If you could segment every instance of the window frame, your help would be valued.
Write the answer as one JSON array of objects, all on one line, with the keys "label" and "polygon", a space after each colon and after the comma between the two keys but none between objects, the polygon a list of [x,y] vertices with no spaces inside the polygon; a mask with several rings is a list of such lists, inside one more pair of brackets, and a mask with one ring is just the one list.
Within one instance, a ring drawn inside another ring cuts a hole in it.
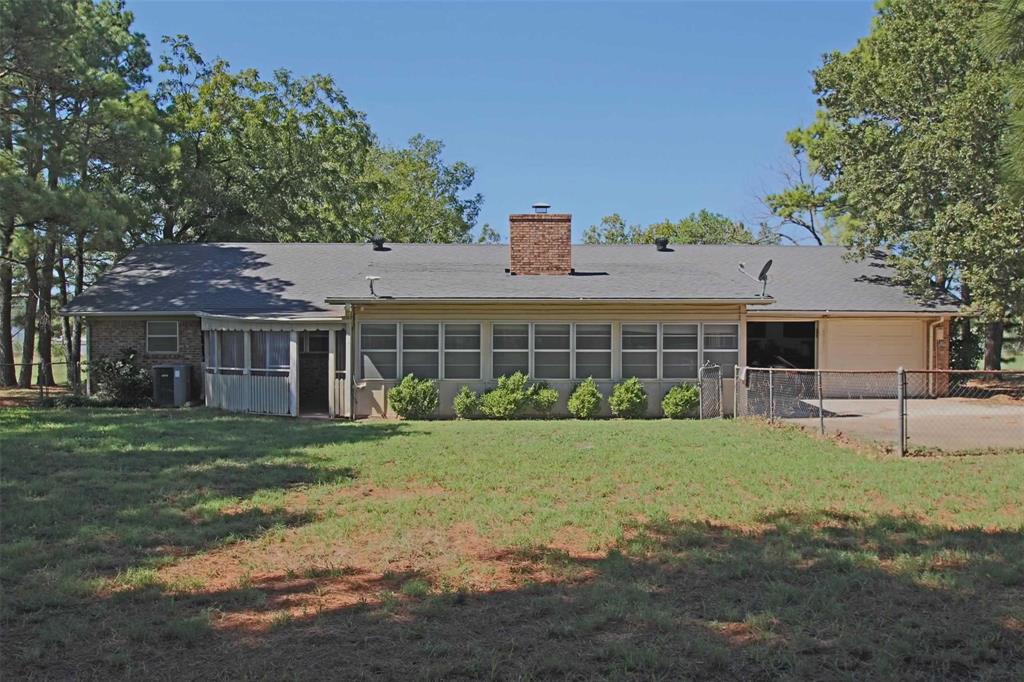
[{"label": "window frame", "polygon": [[[720,322],[714,321],[712,322],[701,322],[699,331],[700,335],[699,337],[700,355],[698,367],[702,367],[708,362],[705,358],[706,352],[717,353],[735,353],[736,360],[733,366],[729,368],[729,373],[726,372],[726,366],[722,366],[722,379],[735,379],[735,365],[738,365],[740,360],[740,348],[742,344],[741,336],[743,327],[740,321],[733,322],[725,321]],[[705,328],[707,325],[730,326],[735,328],[736,345],[732,348],[715,348],[709,350],[705,348]]]},{"label": "window frame", "polygon": [[[636,377],[642,381],[660,381],[662,377],[662,325],[661,321],[643,320],[620,321],[619,328],[619,351],[620,357],[619,372],[621,380],[630,379],[632,375],[627,376],[624,370],[624,356],[629,353],[649,353],[654,352],[656,356],[656,377]],[[624,343],[625,327],[630,325],[653,325],[655,329],[655,349],[626,349]]]},{"label": "window frame", "polygon": [[[483,331],[481,322],[469,321],[447,321],[439,323],[439,379],[455,381],[478,381],[482,379]],[[447,330],[448,325],[475,326],[477,331],[477,349],[448,349],[446,344]],[[447,353],[477,354],[477,369],[474,377],[448,378]]]},{"label": "window frame", "polygon": [[[530,323],[530,365],[531,371],[529,377],[538,381],[572,381],[575,374],[575,323],[564,321],[543,321]],[[563,349],[536,349],[536,327],[539,323],[541,325],[564,326],[568,327],[568,347]],[[568,353],[567,377],[540,377],[536,375],[536,358],[538,353]]]},{"label": "window frame", "polygon": [[[245,330],[240,330],[224,329],[215,331],[216,336],[215,345],[216,351],[215,360],[217,373],[224,374],[241,374],[245,372],[247,360],[246,355],[246,340],[249,332]],[[242,341],[241,359],[243,363],[239,366],[230,366],[222,364],[221,359],[221,355],[224,348],[223,339],[223,334],[240,334]]]},{"label": "window frame", "polygon": [[[497,380],[501,375],[496,374],[494,370],[494,353],[521,353],[525,352],[527,355],[527,376],[533,377],[534,367],[534,359],[533,352],[534,346],[533,323],[529,321],[520,319],[491,320],[490,368],[490,380]],[[495,330],[495,325],[525,325],[527,328],[527,348],[523,349],[496,349],[494,344]]]},{"label": "window frame", "polygon": [[[402,376],[401,349],[402,344],[401,323],[393,320],[373,320],[369,321],[359,321],[358,325],[356,361],[360,380],[383,381],[400,381]],[[364,371],[363,355],[367,352],[384,352],[396,354],[396,377],[367,377]],[[387,349],[372,349],[368,351],[363,346],[363,328],[367,325],[395,325],[395,346]]]},{"label": "window frame", "polygon": [[[146,320],[146,353],[149,355],[175,355],[180,353],[180,321],[176,320]],[[174,350],[152,350],[150,347],[150,338],[172,338],[171,334],[152,334],[150,331],[150,325],[154,323],[167,324],[174,324],[174,332],[173,337],[175,341],[175,346]]]},{"label": "window frame", "polygon": [[[659,348],[659,380],[684,382],[689,381],[695,382],[699,380],[701,368],[703,364],[703,322],[684,321],[659,322],[658,338]],[[696,356],[696,375],[692,377],[664,377],[664,359],[665,353],[690,353]],[[677,326],[680,325],[690,325],[696,327],[696,347],[692,349],[666,349],[664,340],[665,326]]]},{"label": "window frame", "polygon": [[[290,373],[291,358],[290,357],[290,335],[289,331],[256,329],[243,332],[249,336],[249,370],[251,374],[262,376],[284,376]],[[284,335],[287,347],[289,348],[289,355],[288,360],[285,364],[272,366],[270,364],[270,344],[268,343],[263,349],[265,356],[263,360],[264,367],[259,367],[254,363],[256,346],[255,339],[255,334],[263,334],[265,335],[276,334]]]},{"label": "window frame", "polygon": [[582,349],[586,353],[607,353],[609,362],[609,377],[593,377],[595,381],[612,381],[614,376],[615,330],[615,324],[609,321],[587,320],[585,321],[571,323],[571,376],[573,381],[580,381],[585,380],[591,376],[579,376],[577,368],[577,355],[580,351],[577,346],[577,325],[594,326],[608,326],[609,349]]}]

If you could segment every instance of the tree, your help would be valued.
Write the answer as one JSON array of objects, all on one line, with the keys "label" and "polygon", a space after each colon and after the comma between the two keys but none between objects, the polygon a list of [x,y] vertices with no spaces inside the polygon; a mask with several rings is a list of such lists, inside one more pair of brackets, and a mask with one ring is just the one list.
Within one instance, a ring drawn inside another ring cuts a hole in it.
[{"label": "tree", "polygon": [[982,46],[990,59],[1006,64],[1008,68],[1007,76],[1009,84],[1008,100],[1010,106],[1009,125],[1003,140],[1003,175],[1016,199],[1024,195],[1024,2],[1020,0],[991,0],[982,19]]},{"label": "tree", "polygon": [[482,196],[478,193],[465,196],[472,184],[476,171],[461,160],[448,166],[442,159],[443,143],[417,135],[409,140],[407,147],[395,149],[378,147],[371,152],[364,177],[374,188],[358,214],[357,223],[365,234],[379,234],[390,241],[403,242],[469,242],[482,204]]},{"label": "tree", "polygon": [[881,3],[871,32],[849,52],[828,54],[813,75],[824,122],[807,141],[808,153],[820,169],[834,200],[856,221],[849,233],[852,246],[861,254],[880,247],[887,250],[901,277],[919,292],[939,286],[961,299],[966,310],[989,323],[985,367],[999,368],[1003,321],[1021,315],[1024,303],[1024,207],[1009,190],[1000,173],[1000,141],[1008,128],[1008,68],[985,57],[978,42],[981,2],[889,0]]},{"label": "tree", "polygon": [[600,226],[591,226],[584,232],[583,241],[590,244],[610,244],[653,243],[656,238],[664,237],[676,244],[726,244],[735,243],[744,244],[757,243],[757,239],[743,224],[732,220],[725,216],[702,209],[677,221],[666,220],[652,224],[645,228],[638,225],[628,225],[618,213],[602,218]]},{"label": "tree", "polygon": [[[788,165],[780,170],[784,186],[779,192],[765,194],[761,200],[770,213],[767,229],[782,238],[796,245],[809,237],[817,246],[829,242],[840,241],[847,217],[840,209],[820,172],[818,165],[808,154],[808,148],[815,136],[828,134],[828,123],[820,117],[818,121],[807,129],[797,128],[787,133],[786,138],[792,157]],[[795,227],[796,236],[790,234]]]},{"label": "tree", "polygon": [[131,16],[119,2],[32,2],[24,0],[4,0],[0,5],[0,84],[3,148],[0,158],[0,183],[5,197],[0,210],[0,258],[5,266],[0,272],[0,358],[5,366],[0,383],[11,383],[7,369],[12,353],[10,336],[13,281],[16,275],[25,296],[25,339],[19,385],[30,385],[35,349],[40,354],[39,382],[52,383],[51,350],[53,334],[52,301],[55,269],[64,239],[91,224],[117,224],[107,198],[82,190],[90,175],[108,166],[134,127],[119,127],[124,106],[145,83],[149,58],[144,38],[130,30]]}]

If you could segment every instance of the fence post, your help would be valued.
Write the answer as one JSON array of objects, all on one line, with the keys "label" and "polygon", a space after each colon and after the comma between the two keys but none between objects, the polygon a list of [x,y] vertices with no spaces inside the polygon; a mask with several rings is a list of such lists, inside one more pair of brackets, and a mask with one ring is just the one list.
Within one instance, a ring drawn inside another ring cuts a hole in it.
[{"label": "fence post", "polygon": [[739,365],[734,365],[734,401],[733,419],[738,418],[738,395],[741,383],[740,378]]},{"label": "fence post", "polygon": [[698,370],[699,405],[699,419],[704,420],[704,371],[705,367],[701,366]]},{"label": "fence post", "polygon": [[816,371],[816,383],[819,412],[819,422],[821,435],[825,436],[825,426],[823,410],[822,374],[820,369]]},{"label": "fence post", "polygon": [[769,403],[769,421],[774,423],[774,395],[773,374],[773,370],[770,366],[768,369]]},{"label": "fence post", "polygon": [[902,458],[906,453],[906,373],[904,367],[899,367],[897,371],[898,428],[899,453]]}]

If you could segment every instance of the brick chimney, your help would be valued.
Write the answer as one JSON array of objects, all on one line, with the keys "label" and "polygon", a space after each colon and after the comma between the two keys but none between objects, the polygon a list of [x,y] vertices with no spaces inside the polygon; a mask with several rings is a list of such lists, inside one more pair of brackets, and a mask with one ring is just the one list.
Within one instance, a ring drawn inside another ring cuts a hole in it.
[{"label": "brick chimney", "polygon": [[510,273],[516,275],[567,275],[571,273],[571,214],[548,214],[548,204],[534,204],[534,214],[513,214],[509,215],[510,235]]}]

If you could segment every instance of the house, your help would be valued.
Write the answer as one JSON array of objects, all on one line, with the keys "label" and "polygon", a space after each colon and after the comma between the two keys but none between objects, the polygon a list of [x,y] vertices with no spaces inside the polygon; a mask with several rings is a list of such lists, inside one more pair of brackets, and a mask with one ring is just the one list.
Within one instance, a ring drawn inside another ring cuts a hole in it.
[{"label": "house", "polygon": [[[452,398],[462,385],[485,390],[499,376],[520,370],[561,390],[563,404],[574,382],[592,375],[606,393],[622,377],[637,376],[646,383],[655,415],[664,391],[681,381],[695,381],[704,362],[723,367],[725,404],[730,406],[736,365],[845,369],[948,368],[949,319],[957,310],[951,300],[916,300],[894,281],[892,271],[878,258],[852,262],[843,248],[724,245],[570,245],[571,215],[540,212],[510,215],[510,245],[243,243],[152,245],[134,250],[62,311],[87,321],[88,359],[115,355],[123,348],[134,347],[147,367],[169,363],[190,365],[193,385],[210,406],[257,413],[359,417],[389,415],[387,389],[408,373],[438,379],[442,410],[450,414]],[[766,288],[751,275],[772,260]]]}]

